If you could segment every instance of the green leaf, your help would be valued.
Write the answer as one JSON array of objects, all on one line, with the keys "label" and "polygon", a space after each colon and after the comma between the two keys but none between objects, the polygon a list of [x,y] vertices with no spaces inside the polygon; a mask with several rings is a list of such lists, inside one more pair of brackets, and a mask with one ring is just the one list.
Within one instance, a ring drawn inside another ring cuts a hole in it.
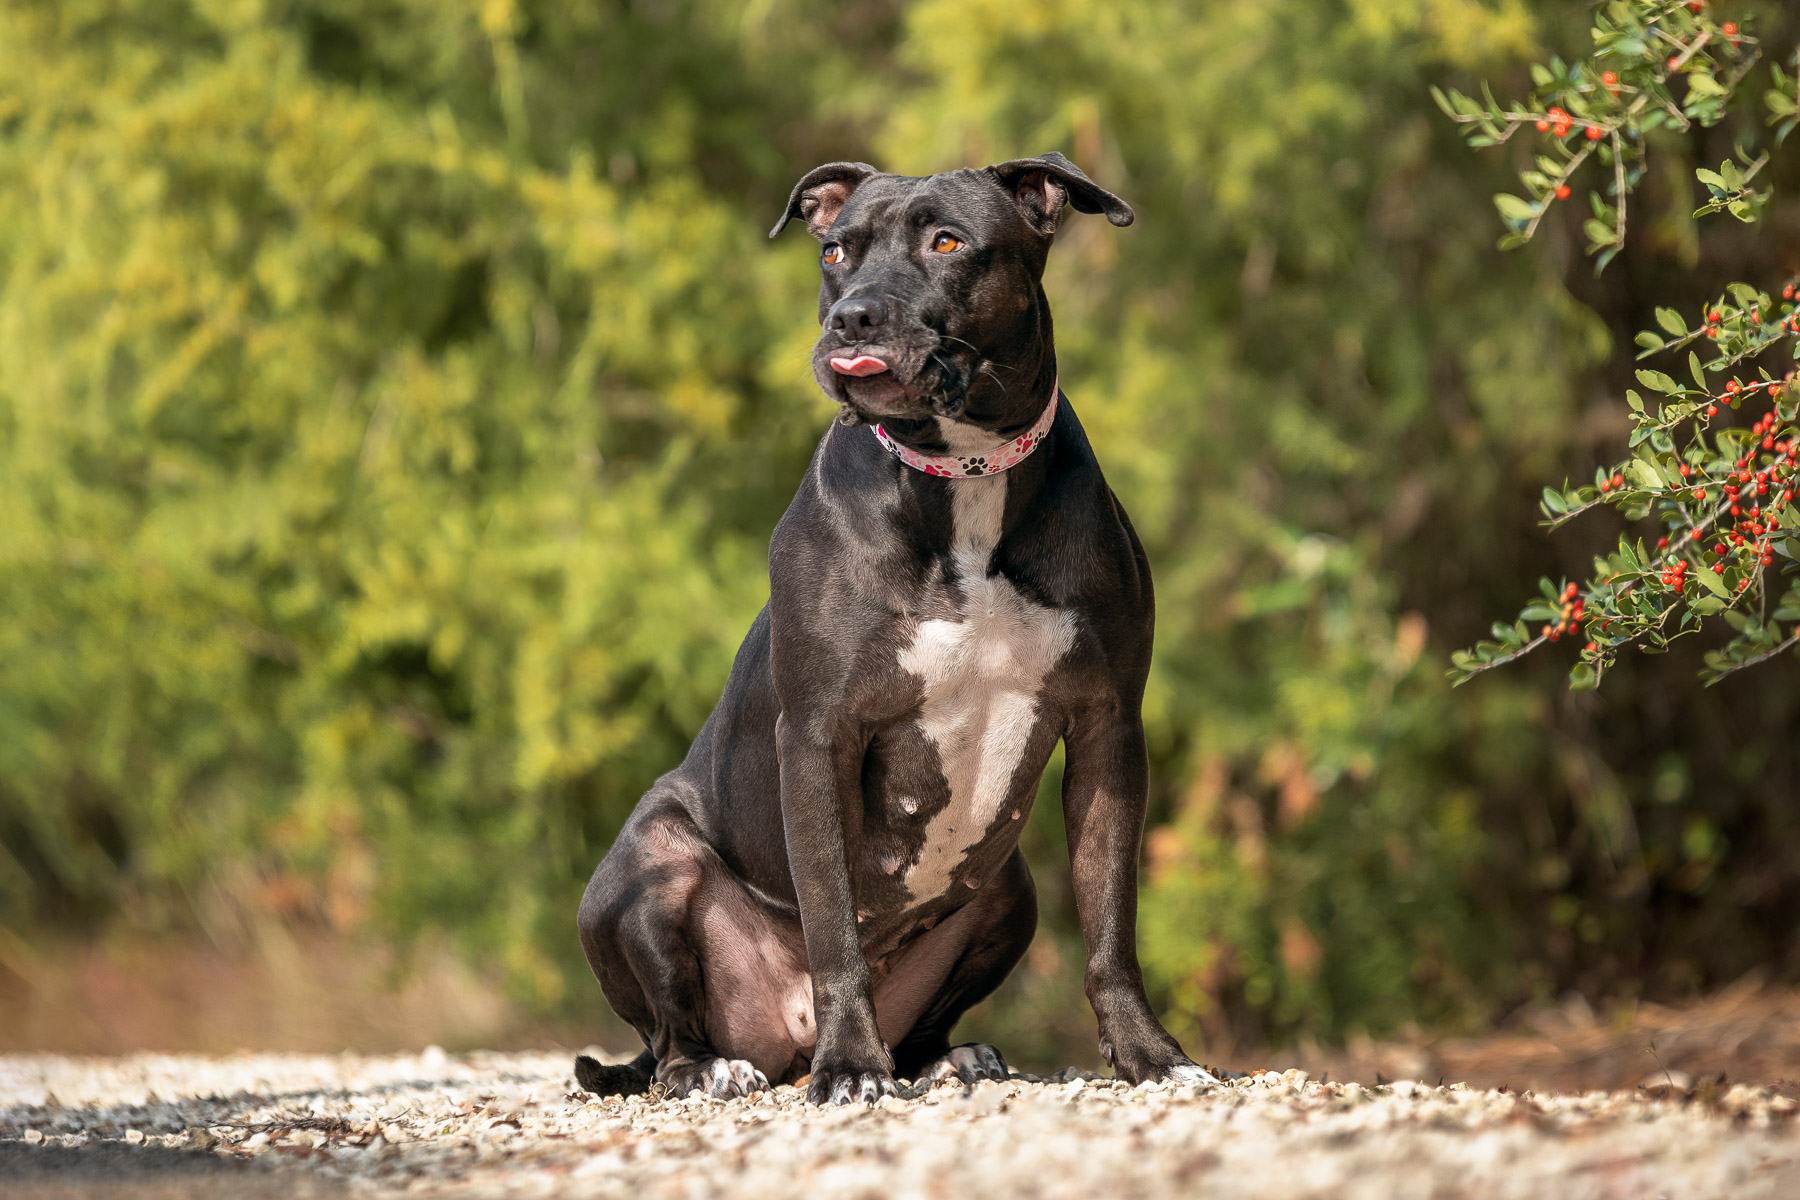
[{"label": "green leaf", "polygon": [[[1725,601],[1715,594],[1696,598],[1690,605],[1691,609],[1703,616],[1709,616],[1722,611],[1725,607]],[[1710,570],[1705,573],[1710,575]]]},{"label": "green leaf", "polygon": [[1672,335],[1681,336],[1688,332],[1684,319],[1675,310],[1664,307],[1660,307],[1655,310],[1656,319],[1665,331]]},{"label": "green leaf", "polygon": [[1494,203],[1501,216],[1510,221],[1525,223],[1533,219],[1537,212],[1536,208],[1521,198],[1510,193],[1499,193],[1494,196]]},{"label": "green leaf", "polygon": [[1665,393],[1674,393],[1679,391],[1680,387],[1671,377],[1664,373],[1640,368],[1636,373],[1637,380],[1644,386],[1653,390]]},{"label": "green leaf", "polygon": [[1691,374],[1700,389],[1705,392],[1708,388],[1703,368],[1696,352],[1690,350],[1689,363]]},{"label": "green leaf", "polygon": [[1661,475],[1653,465],[1640,458],[1634,460],[1627,469],[1628,476],[1638,482],[1641,486],[1652,489],[1660,489],[1665,486]]},{"label": "green leaf", "polygon": [[1714,573],[1709,566],[1692,572],[1706,589],[1722,599],[1730,599],[1730,593],[1726,585],[1719,576]]}]

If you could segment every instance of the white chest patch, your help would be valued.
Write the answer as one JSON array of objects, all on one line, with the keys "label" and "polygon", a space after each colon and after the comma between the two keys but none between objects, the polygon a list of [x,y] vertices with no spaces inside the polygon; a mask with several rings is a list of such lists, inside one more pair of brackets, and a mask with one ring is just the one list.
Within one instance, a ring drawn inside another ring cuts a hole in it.
[{"label": "white chest patch", "polygon": [[917,902],[943,896],[957,880],[957,869],[999,816],[1037,716],[1038,699],[1044,679],[1073,643],[1077,627],[1072,613],[1036,604],[988,567],[1000,534],[1008,481],[1005,475],[952,480],[954,529],[952,557],[959,577],[960,620],[924,620],[898,658],[899,666],[922,680],[925,691],[919,726],[936,750],[951,794],[948,805],[929,820],[920,856],[904,876],[911,901]]}]

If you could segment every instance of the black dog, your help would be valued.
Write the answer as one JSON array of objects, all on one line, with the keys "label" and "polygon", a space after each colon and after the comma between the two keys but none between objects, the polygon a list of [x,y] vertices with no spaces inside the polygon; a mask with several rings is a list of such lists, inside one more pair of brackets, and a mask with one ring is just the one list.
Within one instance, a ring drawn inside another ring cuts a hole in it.
[{"label": "black dog", "polygon": [[816,168],[797,184],[772,237],[796,216],[824,243],[815,378],[841,408],[770,545],[771,599],[741,646],[723,696],[684,760],[642,799],[589,883],[578,917],[583,947],[608,999],[649,1048],[629,1067],[577,1059],[580,1085],[601,1094],[645,1090],[652,1078],[678,1093],[737,1094],[810,1073],[813,1102],[873,1101],[905,1077],[1004,1077],[1007,1067],[991,1047],[948,1043],[958,1017],[1002,981],[1027,948],[1036,926],[1035,891],[1017,840],[1056,741],[1066,744],[1065,822],[1102,1053],[1122,1079],[1214,1082],[1162,1027],[1147,1001],[1135,948],[1137,875],[1148,779],[1140,703],[1151,656],[1153,605],[1146,557],[1058,384],[1050,315],[1040,278],[1064,203],[1127,226],[1134,213],[1059,154],[915,179],[848,162]]}]

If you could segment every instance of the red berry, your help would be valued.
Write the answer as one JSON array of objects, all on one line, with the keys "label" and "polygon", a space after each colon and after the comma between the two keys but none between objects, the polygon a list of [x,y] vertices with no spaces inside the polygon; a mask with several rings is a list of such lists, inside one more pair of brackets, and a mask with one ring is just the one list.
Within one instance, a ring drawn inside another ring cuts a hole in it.
[{"label": "red berry", "polygon": [[1617,74],[1611,71],[1607,71],[1602,73],[1601,79],[1602,83],[1610,87],[1617,84]]},{"label": "red berry", "polygon": [[1571,188],[1566,184],[1561,184],[1555,190],[1555,195],[1558,200],[1566,199],[1571,195]]},{"label": "red berry", "polygon": [[1736,24],[1733,22],[1725,22],[1721,27],[1722,33],[1728,37],[1735,37],[1738,31]]},{"label": "red berry", "polygon": [[1667,59],[1667,69],[1673,70],[1677,68],[1679,60],[1676,56],[1672,56]]},{"label": "red berry", "polygon": [[1716,417],[1718,414],[1718,407],[1715,403],[1714,405],[1709,405],[1707,412],[1707,417]]},{"label": "red berry", "polygon": [[1589,125],[1584,132],[1589,141],[1597,141],[1605,136],[1603,129],[1598,126]]},{"label": "red berry", "polygon": [[1663,536],[1658,539],[1657,546],[1657,550],[1663,550],[1667,548],[1669,544],[1669,539],[1667,536]]},{"label": "red berry", "polygon": [[1541,132],[1550,130],[1550,121],[1541,119],[1536,122],[1536,129]]}]

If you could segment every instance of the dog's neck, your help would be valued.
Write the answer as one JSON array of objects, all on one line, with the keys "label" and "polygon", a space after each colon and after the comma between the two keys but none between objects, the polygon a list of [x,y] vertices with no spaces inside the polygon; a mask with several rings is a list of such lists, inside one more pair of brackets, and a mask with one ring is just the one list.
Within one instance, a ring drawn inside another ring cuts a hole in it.
[{"label": "dog's neck", "polygon": [[875,436],[902,464],[927,475],[946,478],[965,478],[997,474],[1018,465],[1031,455],[1050,434],[1059,401],[1059,386],[1053,353],[1044,354],[1039,379],[1028,395],[1017,400],[1002,385],[999,390],[1005,410],[984,421],[968,408],[959,416],[940,415],[932,418],[883,421],[872,426]]},{"label": "dog's neck", "polygon": [[1053,383],[1048,400],[1033,425],[1017,436],[995,442],[993,430],[945,417],[936,418],[940,435],[950,452],[946,454],[927,454],[901,444],[878,423],[872,429],[882,445],[906,466],[930,476],[955,479],[997,475],[1018,465],[1031,455],[1048,435],[1054,422],[1058,403],[1057,386]]}]

